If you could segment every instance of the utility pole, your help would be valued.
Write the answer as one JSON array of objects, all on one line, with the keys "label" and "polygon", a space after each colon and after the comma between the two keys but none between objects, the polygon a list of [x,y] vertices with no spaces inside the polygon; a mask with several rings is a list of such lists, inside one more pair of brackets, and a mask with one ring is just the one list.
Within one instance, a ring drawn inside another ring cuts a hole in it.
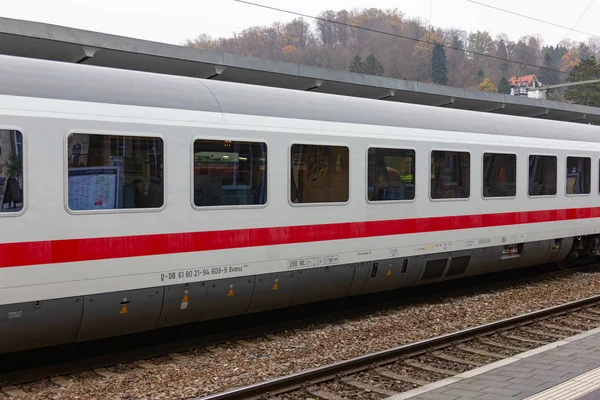
[{"label": "utility pole", "polygon": [[529,91],[534,92],[538,92],[538,95],[533,97],[537,98],[546,99],[546,95],[549,90],[552,89],[566,87],[582,85],[589,84],[600,83],[600,79],[593,79],[595,80],[590,80],[574,82],[570,82],[561,84],[551,85],[546,85],[539,88],[530,89]]}]

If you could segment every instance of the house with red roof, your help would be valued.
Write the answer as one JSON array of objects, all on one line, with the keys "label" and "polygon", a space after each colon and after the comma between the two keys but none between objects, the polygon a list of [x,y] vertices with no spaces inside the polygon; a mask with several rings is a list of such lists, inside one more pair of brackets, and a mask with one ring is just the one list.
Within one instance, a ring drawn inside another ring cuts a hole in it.
[{"label": "house with red roof", "polygon": [[517,76],[509,78],[508,80],[511,90],[511,95],[516,96],[521,96],[536,97],[539,92],[539,89],[542,85],[540,81],[539,81],[534,73],[530,75],[522,76]]}]

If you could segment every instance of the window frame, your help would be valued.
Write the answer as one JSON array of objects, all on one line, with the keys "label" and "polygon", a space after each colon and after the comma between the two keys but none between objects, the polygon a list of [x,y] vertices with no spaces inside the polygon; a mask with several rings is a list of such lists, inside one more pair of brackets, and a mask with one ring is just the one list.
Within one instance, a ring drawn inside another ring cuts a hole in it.
[{"label": "window frame", "polygon": [[305,140],[295,140],[289,142],[286,155],[288,167],[286,174],[287,174],[286,183],[287,181],[287,202],[292,207],[318,207],[341,206],[348,206],[352,200],[352,191],[353,187],[351,173],[351,163],[349,160],[348,171],[348,200],[344,202],[327,202],[305,203],[293,203],[291,199],[291,191],[292,153],[291,153],[293,145],[307,145],[320,146],[343,147],[348,148],[348,157],[350,161],[352,154],[352,147],[348,143]]},{"label": "window frame", "polygon": [[21,210],[13,212],[0,212],[0,218],[4,218],[17,217],[22,216],[26,211],[28,207],[28,172],[27,153],[28,145],[27,141],[26,136],[23,129],[15,125],[0,125],[0,130],[4,130],[17,131],[21,134],[23,152],[22,156],[23,182],[23,205]]},{"label": "window frame", "polygon": [[[164,135],[156,133],[111,130],[73,129],[69,129],[65,135],[63,141],[63,194],[65,210],[72,215],[92,215],[142,213],[158,213],[163,211],[167,206],[168,191],[167,188],[167,167],[168,163],[167,146],[167,142]],[[74,134],[113,136],[124,136],[161,139],[163,143],[163,205],[159,208],[126,208],[109,210],[71,210],[69,206],[68,191],[68,172],[69,168],[68,163],[68,151],[69,137]]]},{"label": "window frame", "polygon": [[[473,167],[472,169],[473,161],[472,152],[466,149],[446,148],[432,147],[429,149],[428,164],[428,175],[427,180],[429,200],[432,202],[445,202],[449,201],[453,202],[460,201],[470,201],[472,194],[472,183]],[[461,152],[469,154],[469,184],[470,188],[468,197],[460,198],[433,198],[432,195],[431,179],[432,173],[432,154],[434,151],[453,152]]]},{"label": "window frame", "polygon": [[[487,151],[483,151],[481,155],[481,181],[482,185],[481,190],[481,196],[483,200],[513,200],[517,198],[518,192],[518,184],[519,180],[518,176],[519,168],[519,157],[517,153],[505,151],[493,151],[495,152]],[[511,196],[496,196],[486,197],[483,190],[485,186],[485,178],[483,175],[484,160],[486,154],[512,155],[515,156],[516,171],[515,178],[515,195]]]},{"label": "window frame", "polygon": [[[528,198],[531,199],[556,198],[558,196],[559,172],[559,158],[558,154],[547,153],[537,152],[529,152],[526,159],[527,171],[527,179],[525,187],[526,193]],[[556,160],[556,193],[553,195],[529,195],[530,182],[529,161],[530,156],[545,156],[554,157]]]},{"label": "window frame", "polygon": [[[415,147],[409,146],[402,148],[391,145],[384,145],[370,144],[366,146],[365,157],[365,178],[364,183],[365,191],[364,191],[366,203],[370,205],[379,205],[403,203],[412,203],[416,201],[418,196],[417,185],[418,168],[417,157],[417,151]],[[382,149],[406,151],[414,151],[414,176],[415,194],[413,199],[395,200],[385,200],[375,201],[369,200],[368,195],[369,164],[368,163],[370,149]]]},{"label": "window frame", "polygon": [[[270,169],[271,159],[270,142],[262,137],[244,137],[239,135],[240,131],[235,131],[239,136],[231,135],[227,136],[223,135],[203,135],[199,134],[192,137],[190,144],[190,148],[189,152],[190,158],[189,171],[190,175],[189,186],[189,194],[190,204],[193,209],[197,211],[233,210],[248,209],[261,209],[265,208],[269,205],[271,197],[271,173]],[[267,178],[266,183],[267,187],[266,200],[264,204],[236,205],[199,206],[194,203],[194,145],[196,140],[221,141],[228,140],[234,142],[262,143],[267,146],[266,169]]]},{"label": "window frame", "polygon": [[[563,187],[564,193],[566,197],[581,197],[590,196],[592,192],[592,163],[593,157],[586,155],[574,155],[570,153],[567,153],[564,158],[564,179],[565,179]],[[585,158],[589,159],[589,163],[590,167],[589,171],[590,175],[590,189],[589,193],[571,194],[567,193],[567,186],[566,188],[567,180],[567,173],[568,159],[569,157],[578,158]]]}]

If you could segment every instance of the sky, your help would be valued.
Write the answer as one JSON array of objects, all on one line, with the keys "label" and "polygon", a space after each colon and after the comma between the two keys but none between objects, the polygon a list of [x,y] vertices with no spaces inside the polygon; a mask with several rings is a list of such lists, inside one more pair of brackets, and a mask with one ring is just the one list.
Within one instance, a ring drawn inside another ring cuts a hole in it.
[{"label": "sky", "polygon": [[[187,39],[192,39],[203,33],[216,37],[227,37],[250,26],[271,24],[275,21],[290,21],[294,16],[241,3],[231,0],[15,0],[0,0],[0,16],[47,23],[172,44],[181,44]],[[486,30],[494,36],[505,32],[512,41],[529,34],[540,34],[545,44],[555,44],[565,38],[585,42],[590,36],[511,15],[463,0],[253,0],[253,2],[317,16],[322,10],[360,9],[370,7],[386,9],[395,8],[401,11],[408,17],[419,18],[436,26],[446,28],[459,28],[467,31]],[[571,27],[580,17],[588,5],[592,3],[574,29],[600,36],[600,26],[593,23],[600,18],[600,0],[529,0],[525,1],[509,0],[476,0],[482,3],[524,14],[560,25]]]}]

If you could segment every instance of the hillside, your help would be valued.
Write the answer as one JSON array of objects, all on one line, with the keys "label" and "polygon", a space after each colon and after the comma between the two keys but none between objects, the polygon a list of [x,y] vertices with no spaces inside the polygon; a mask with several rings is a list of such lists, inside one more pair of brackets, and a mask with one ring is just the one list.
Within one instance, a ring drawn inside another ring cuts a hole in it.
[{"label": "hillside", "polygon": [[[545,44],[539,35],[532,34],[513,41],[503,34],[493,38],[487,31],[467,32],[462,30],[428,27],[422,21],[405,17],[399,10],[363,9],[361,10],[324,11],[319,15],[322,19],[310,24],[305,19],[296,19],[288,23],[275,22],[270,26],[252,26],[228,38],[213,38],[207,34],[202,34],[195,39],[188,40],[184,43],[190,47],[241,54],[263,58],[403,79],[444,84],[460,88],[507,92],[508,84],[504,79],[514,76],[535,74],[543,84],[554,84],[567,81],[574,67],[585,60],[600,56],[600,38],[590,38],[587,43],[564,41],[558,44]],[[586,101],[566,95],[565,90],[551,92],[549,98],[587,103],[591,105],[588,97]],[[593,85],[596,91],[600,90],[600,86]],[[387,35],[373,30],[392,34]],[[585,79],[591,79],[587,73]]]}]

